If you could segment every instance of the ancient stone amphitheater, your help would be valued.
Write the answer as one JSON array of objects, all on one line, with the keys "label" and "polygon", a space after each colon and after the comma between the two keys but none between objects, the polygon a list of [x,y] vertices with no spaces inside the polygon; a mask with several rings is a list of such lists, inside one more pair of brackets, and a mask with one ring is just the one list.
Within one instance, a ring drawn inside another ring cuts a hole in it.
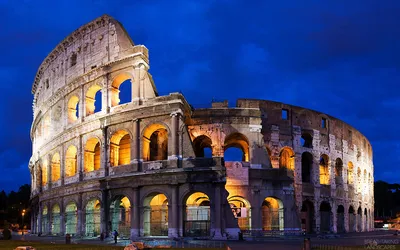
[{"label": "ancient stone amphitheater", "polygon": [[[333,232],[368,231],[373,227],[373,166],[371,145],[363,135],[351,126],[327,114],[295,106],[264,100],[238,99],[235,107],[229,107],[227,102],[212,102],[208,108],[193,108],[179,92],[159,97],[149,69],[149,54],[146,46],[134,44],[120,23],[111,17],[104,15],[78,29],[66,38],[47,56],[38,69],[32,88],[34,117],[31,129],[33,152],[29,165],[32,181],[31,205],[32,213],[31,226],[32,232],[44,235],[60,235],[93,236],[117,230],[122,237],[162,236],[167,237],[207,237],[217,239],[237,238],[240,232],[245,236],[259,236],[296,234],[303,231],[316,233]],[[224,155],[230,150],[235,150],[236,161],[224,161]],[[122,86],[126,86],[130,98],[122,103]]]}]

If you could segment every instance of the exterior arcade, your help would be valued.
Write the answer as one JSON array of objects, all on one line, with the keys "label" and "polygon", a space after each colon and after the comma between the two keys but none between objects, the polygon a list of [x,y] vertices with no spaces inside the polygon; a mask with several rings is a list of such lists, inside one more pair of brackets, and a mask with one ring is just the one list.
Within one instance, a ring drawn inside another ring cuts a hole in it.
[{"label": "exterior arcade", "polygon": [[[134,44],[120,23],[111,17],[104,15],[81,27],[66,38],[48,55],[40,66],[32,86],[34,115],[31,131],[33,151],[29,166],[32,181],[31,204],[32,213],[31,226],[32,232],[44,235],[58,235],[97,236],[102,232],[109,233],[116,229],[121,236],[134,238],[149,236],[186,237],[207,237],[215,239],[235,239],[240,231],[245,235],[296,234],[303,230],[309,232],[334,232],[369,231],[373,226],[374,205],[372,148],[367,139],[359,132],[344,122],[323,113],[272,101],[239,99],[234,107],[228,107],[227,102],[213,102],[210,108],[194,109],[179,92],[159,97],[149,70],[149,54],[146,46]],[[224,154],[232,149],[239,150],[241,157],[236,161],[224,161]],[[124,103],[121,97],[122,86],[128,87],[131,98]]]}]

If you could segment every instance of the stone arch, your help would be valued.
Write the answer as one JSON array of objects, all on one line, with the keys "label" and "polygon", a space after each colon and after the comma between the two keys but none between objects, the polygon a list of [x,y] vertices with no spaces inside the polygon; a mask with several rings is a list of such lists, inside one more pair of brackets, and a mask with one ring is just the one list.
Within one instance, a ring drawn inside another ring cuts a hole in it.
[{"label": "stone arch", "polygon": [[199,135],[201,136],[197,136],[193,141],[193,145],[196,158],[197,157],[206,157],[206,154],[205,150],[207,149],[211,150],[211,157],[212,155],[212,142],[211,138],[206,135]]},{"label": "stone arch", "polygon": [[[101,86],[97,84],[94,84],[88,88],[86,92],[85,99],[85,106],[86,116],[90,115],[95,113],[96,107],[96,96],[98,92],[102,93],[102,91],[103,91]],[[100,110],[101,108],[102,103],[100,101]]]},{"label": "stone arch", "polygon": [[78,120],[80,114],[79,113],[79,102],[80,100],[78,96],[76,95],[74,95],[69,98],[67,106],[68,120],[69,123],[72,123]]},{"label": "stone arch", "polygon": [[235,218],[237,219],[240,230],[251,230],[251,205],[249,201],[243,197],[241,196],[232,196],[228,198],[228,202],[230,205],[230,207]]},{"label": "stone arch", "polygon": [[144,236],[168,236],[168,200],[167,196],[163,193],[159,192],[152,192],[145,196],[143,202],[144,209],[143,218],[143,232]]},{"label": "stone arch", "polygon": [[284,207],[282,202],[280,199],[273,197],[266,197],[263,202],[261,206],[262,214],[262,229],[265,230],[284,230]]},{"label": "stone arch", "polygon": [[301,162],[302,166],[301,170],[302,176],[302,182],[305,183],[311,183],[312,181],[312,174],[313,158],[312,154],[308,152],[304,152],[301,157]]},{"label": "stone arch", "polygon": [[345,232],[345,226],[344,211],[344,206],[342,205],[338,205],[337,210],[337,231],[338,233],[342,233]]},{"label": "stone arch", "polygon": [[349,160],[348,165],[347,176],[348,184],[354,184],[354,166],[352,162],[350,161]]},{"label": "stone arch", "polygon": [[352,205],[350,205],[348,211],[348,222],[349,232],[354,232],[356,229],[356,218],[355,211]]},{"label": "stone arch", "polygon": [[301,209],[301,224],[302,230],[308,233],[311,233],[315,231],[314,211],[314,207],[313,203],[309,200],[304,200],[306,201],[303,201]]},{"label": "stone arch", "polygon": [[154,123],[149,125],[143,130],[142,135],[142,146],[143,144],[142,154],[144,161],[168,160],[168,143],[170,132],[169,128],[165,124],[161,123]]},{"label": "stone arch", "polygon": [[129,132],[125,130],[117,130],[112,136],[110,140],[110,162],[112,167],[116,166],[130,164],[131,158],[131,138],[132,138]]},{"label": "stone arch", "polygon": [[88,236],[96,236],[100,234],[101,218],[100,214],[100,210],[102,205],[99,198],[90,198],[87,202],[85,208],[85,235]]},{"label": "stone arch", "polygon": [[56,204],[53,205],[51,211],[51,232],[53,235],[57,235],[60,234],[61,218],[61,212],[60,205],[56,203]]},{"label": "stone arch", "polygon": [[118,231],[121,237],[129,237],[130,235],[131,212],[131,201],[127,196],[121,195],[115,195],[110,203],[110,211],[111,231],[116,230]]},{"label": "stone arch", "polygon": [[283,147],[281,150],[279,157],[279,167],[282,168],[286,168],[286,169],[294,171],[295,165],[295,154],[293,150],[289,147]]},{"label": "stone arch", "polygon": [[58,152],[52,156],[51,165],[51,179],[52,183],[53,183],[59,180],[61,176],[61,175],[60,156]]},{"label": "stone arch", "polygon": [[230,148],[237,148],[241,150],[242,152],[242,161],[246,161],[247,163],[250,159],[249,150],[249,141],[246,136],[238,132],[235,132],[230,134],[225,138],[224,145],[224,154]]},{"label": "stone arch", "polygon": [[302,132],[301,138],[300,139],[300,143],[302,147],[311,148],[313,147],[312,141],[313,143],[313,138],[311,134],[308,132]]},{"label": "stone arch", "polygon": [[78,219],[77,212],[77,203],[72,200],[70,200],[65,207],[65,219],[66,223],[65,224],[65,233],[68,234],[75,235],[77,232],[77,223]]},{"label": "stone arch", "polygon": [[96,137],[92,137],[86,141],[84,155],[84,172],[88,172],[95,171],[100,169],[101,161],[101,147],[100,140]]},{"label": "stone arch", "polygon": [[332,220],[331,218],[332,214],[331,207],[330,203],[326,201],[322,201],[320,205],[320,231],[323,232],[330,232],[331,230],[331,226]]},{"label": "stone arch", "polygon": [[70,177],[76,175],[77,173],[77,147],[73,145],[71,145],[67,148],[65,156],[65,175],[66,177]]},{"label": "stone arch", "polygon": [[323,185],[330,185],[330,161],[328,155],[324,154],[323,153],[320,157],[319,164],[319,174],[320,184]]},{"label": "stone arch", "polygon": [[47,205],[44,205],[41,212],[42,214],[42,221],[41,230],[38,231],[41,232],[45,234],[49,233],[48,232],[48,222],[49,224],[48,215],[49,213]]},{"label": "stone arch", "polygon": [[343,184],[343,162],[341,158],[337,158],[335,162],[335,182],[338,186],[339,185]]},{"label": "stone arch", "polygon": [[129,73],[125,72],[117,75],[113,78],[110,91],[111,93],[111,108],[120,104],[120,87],[122,83],[129,80],[132,88],[132,84],[133,76]]},{"label": "stone arch", "polygon": [[211,212],[210,205],[211,203],[208,195],[202,192],[192,192],[186,195],[185,194],[184,205],[185,209],[184,218],[184,236],[190,237],[203,236],[210,236],[211,218]]}]

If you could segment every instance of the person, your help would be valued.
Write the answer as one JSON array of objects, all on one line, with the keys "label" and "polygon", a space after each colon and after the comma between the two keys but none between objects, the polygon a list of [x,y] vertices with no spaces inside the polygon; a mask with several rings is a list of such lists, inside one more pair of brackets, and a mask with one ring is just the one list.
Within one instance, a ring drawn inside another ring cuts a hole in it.
[{"label": "person", "polygon": [[117,243],[117,236],[119,235],[117,231],[115,229],[113,233],[115,244]]},{"label": "person", "polygon": [[105,233],[103,231],[100,235],[100,240],[103,241],[104,239],[104,237]]}]

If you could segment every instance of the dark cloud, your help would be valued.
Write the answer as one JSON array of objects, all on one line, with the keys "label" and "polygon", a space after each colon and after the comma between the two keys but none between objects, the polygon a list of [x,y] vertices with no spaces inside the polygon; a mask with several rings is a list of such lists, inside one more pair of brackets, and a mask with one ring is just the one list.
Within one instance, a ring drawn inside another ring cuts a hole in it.
[{"label": "dark cloud", "polygon": [[[343,1],[232,1],[217,0],[187,1],[111,1],[100,0],[78,1],[26,1],[0,1],[0,21],[3,25],[0,37],[1,48],[0,77],[1,120],[0,147],[0,169],[16,168],[3,177],[9,180],[18,176],[19,171],[26,171],[18,180],[21,184],[29,181],[29,172],[27,166],[31,152],[29,132],[32,115],[31,85],[38,67],[49,52],[68,35],[82,25],[105,13],[110,14],[122,23],[136,44],[143,44],[150,49],[151,72],[160,95],[180,90],[194,106],[209,106],[212,99],[228,99],[233,106],[237,98],[253,98],[274,100],[322,111],[349,123],[366,135],[374,148],[375,179],[397,181],[391,177],[399,174],[396,167],[398,163],[400,130],[396,125],[400,120],[397,116],[400,110],[400,98],[397,88],[400,77],[399,70],[400,2],[393,0],[380,2],[369,0]],[[1,179],[0,183],[8,186],[6,179]]]}]

